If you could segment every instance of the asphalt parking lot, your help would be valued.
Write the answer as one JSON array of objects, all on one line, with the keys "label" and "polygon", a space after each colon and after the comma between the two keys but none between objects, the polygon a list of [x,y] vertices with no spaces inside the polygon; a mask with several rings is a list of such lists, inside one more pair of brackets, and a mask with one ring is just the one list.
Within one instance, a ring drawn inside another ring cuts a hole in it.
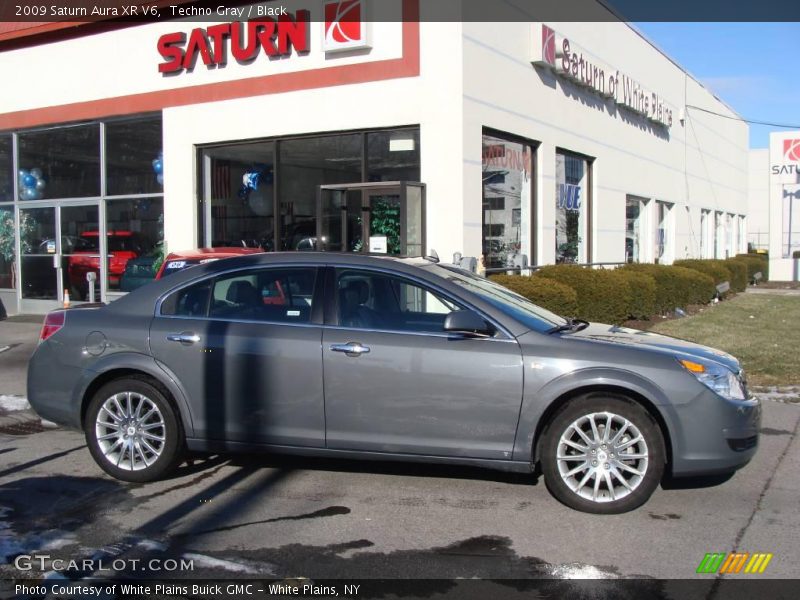
[{"label": "asphalt parking lot", "polygon": [[[92,461],[79,432],[35,426],[0,429],[0,577],[20,575],[12,563],[15,555],[43,551],[55,558],[192,558],[195,571],[180,576],[351,578],[437,578],[474,577],[504,579],[543,577],[715,578],[694,573],[707,552],[768,552],[774,555],[764,574],[750,577],[797,578],[800,520],[800,458],[798,435],[800,404],[766,398],[760,449],[751,464],[726,481],[705,479],[664,484],[644,507],[626,515],[596,516],[578,513],[559,504],[549,495],[542,479],[466,468],[249,456],[207,457],[182,466],[170,480],[145,485],[125,484],[107,477]],[[0,322],[0,346],[18,344],[0,354],[0,394],[24,394],[24,362],[38,325]]]}]

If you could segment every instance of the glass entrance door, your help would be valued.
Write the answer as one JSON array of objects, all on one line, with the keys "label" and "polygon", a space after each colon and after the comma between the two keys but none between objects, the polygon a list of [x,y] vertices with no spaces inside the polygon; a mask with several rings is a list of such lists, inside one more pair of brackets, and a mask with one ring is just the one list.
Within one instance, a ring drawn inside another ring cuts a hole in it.
[{"label": "glass entrance door", "polygon": [[314,249],[336,251],[409,256],[423,255],[424,211],[424,184],[412,182],[378,182],[373,183],[320,186],[318,193],[318,229]]},{"label": "glass entrance door", "polygon": [[[106,250],[101,235],[98,203],[22,208],[20,213],[21,269],[21,288],[22,312],[42,313],[63,305],[65,291],[69,293],[71,302],[100,300],[101,271],[106,271],[100,258]],[[94,273],[96,278],[94,299],[88,298],[88,284],[86,275],[90,272]]]}]

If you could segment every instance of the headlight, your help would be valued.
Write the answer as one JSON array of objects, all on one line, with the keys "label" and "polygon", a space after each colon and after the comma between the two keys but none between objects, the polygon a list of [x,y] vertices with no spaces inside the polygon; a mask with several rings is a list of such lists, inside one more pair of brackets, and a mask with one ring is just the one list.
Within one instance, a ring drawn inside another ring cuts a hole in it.
[{"label": "headlight", "polygon": [[703,362],[697,362],[684,359],[678,359],[679,363],[702,383],[719,395],[726,399],[742,401],[746,399],[744,388],[738,376],[729,369],[719,364]]}]

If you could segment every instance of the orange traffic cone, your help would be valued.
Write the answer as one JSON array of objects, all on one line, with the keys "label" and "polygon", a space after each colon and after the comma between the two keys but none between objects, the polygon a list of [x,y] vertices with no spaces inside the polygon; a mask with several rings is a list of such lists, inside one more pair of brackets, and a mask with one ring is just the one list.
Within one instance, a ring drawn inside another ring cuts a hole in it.
[{"label": "orange traffic cone", "polygon": [[69,292],[66,288],[64,291],[63,304],[63,308],[66,308],[65,309],[70,307],[70,299]]}]

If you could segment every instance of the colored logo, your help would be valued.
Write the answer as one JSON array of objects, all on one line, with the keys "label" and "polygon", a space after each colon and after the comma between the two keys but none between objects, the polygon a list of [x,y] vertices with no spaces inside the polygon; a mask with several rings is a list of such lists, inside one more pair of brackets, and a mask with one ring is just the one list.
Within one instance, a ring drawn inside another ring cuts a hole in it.
[{"label": "colored logo", "polygon": [[789,160],[796,161],[800,162],[800,139],[783,139],[783,150],[785,158]]},{"label": "colored logo", "polygon": [[556,55],[555,31],[545,25],[542,25],[542,55],[543,61],[552,66],[555,67]]},{"label": "colored logo", "polygon": [[696,573],[709,574],[719,573],[720,574],[737,574],[741,573],[750,574],[759,574],[764,573],[773,556],[773,553],[744,553],[734,552],[732,553],[707,553],[697,568]]},{"label": "colored logo", "polygon": [[364,0],[338,0],[325,3],[324,8],[324,28],[323,51],[331,52],[369,47],[366,24],[364,17]]}]

